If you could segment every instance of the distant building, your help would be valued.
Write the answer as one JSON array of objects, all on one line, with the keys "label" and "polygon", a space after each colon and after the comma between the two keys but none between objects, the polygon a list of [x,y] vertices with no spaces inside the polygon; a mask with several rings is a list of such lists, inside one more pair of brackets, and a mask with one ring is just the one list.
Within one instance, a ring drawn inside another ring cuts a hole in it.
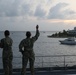
[{"label": "distant building", "polygon": [[76,36],[76,28],[75,26],[73,30],[69,30],[67,31],[68,35]]}]

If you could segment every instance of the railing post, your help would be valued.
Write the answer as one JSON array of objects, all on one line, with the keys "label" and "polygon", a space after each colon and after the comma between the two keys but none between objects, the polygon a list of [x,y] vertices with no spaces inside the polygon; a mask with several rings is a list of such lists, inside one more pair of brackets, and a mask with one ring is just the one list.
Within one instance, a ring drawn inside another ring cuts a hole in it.
[{"label": "railing post", "polygon": [[64,70],[65,68],[65,54],[64,56]]},{"label": "railing post", "polygon": [[42,69],[43,67],[43,56],[42,58]]}]

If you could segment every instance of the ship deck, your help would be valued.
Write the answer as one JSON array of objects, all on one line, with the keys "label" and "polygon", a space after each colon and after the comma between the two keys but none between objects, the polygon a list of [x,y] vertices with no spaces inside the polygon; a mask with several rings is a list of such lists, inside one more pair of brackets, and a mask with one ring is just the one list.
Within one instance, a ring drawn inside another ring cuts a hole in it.
[{"label": "ship deck", "polygon": [[[43,69],[37,68],[39,69],[35,69],[35,75],[76,75],[76,69],[70,69],[64,70],[66,69],[58,70],[60,69],[56,70],[52,70],[47,68],[41,68]],[[13,69],[13,75],[21,75],[21,69]],[[0,75],[4,75],[3,69],[0,69]],[[26,73],[26,75],[31,75],[29,68]]]}]

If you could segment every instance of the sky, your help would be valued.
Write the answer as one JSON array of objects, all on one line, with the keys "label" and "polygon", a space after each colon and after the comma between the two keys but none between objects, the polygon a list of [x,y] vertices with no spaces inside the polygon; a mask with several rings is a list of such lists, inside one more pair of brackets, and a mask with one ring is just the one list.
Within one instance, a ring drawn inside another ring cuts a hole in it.
[{"label": "sky", "polygon": [[42,31],[60,31],[64,30],[73,29],[75,26],[76,28],[76,0],[0,0],[0,31],[10,30],[11,31],[35,31],[36,24],[37,25],[39,25],[39,30]]}]

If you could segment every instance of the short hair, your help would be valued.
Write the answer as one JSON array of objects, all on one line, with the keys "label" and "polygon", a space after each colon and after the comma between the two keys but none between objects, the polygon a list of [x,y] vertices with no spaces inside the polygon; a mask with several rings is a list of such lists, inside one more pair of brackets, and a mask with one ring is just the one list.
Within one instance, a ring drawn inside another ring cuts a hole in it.
[{"label": "short hair", "polygon": [[26,34],[27,37],[30,37],[31,36],[31,32],[29,31],[27,31]]},{"label": "short hair", "polygon": [[10,34],[9,30],[5,30],[4,34],[5,36],[9,36]]}]

